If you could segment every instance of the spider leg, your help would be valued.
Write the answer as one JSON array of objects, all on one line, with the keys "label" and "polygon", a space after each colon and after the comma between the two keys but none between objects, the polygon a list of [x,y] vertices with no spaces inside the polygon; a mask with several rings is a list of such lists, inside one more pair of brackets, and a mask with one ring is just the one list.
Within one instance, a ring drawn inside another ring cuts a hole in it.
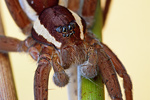
[{"label": "spider leg", "polygon": [[98,63],[99,68],[101,76],[102,76],[103,80],[103,81],[106,85],[108,92],[112,100],[123,100],[122,97],[120,86],[118,81],[117,76],[115,72],[115,70],[110,58],[109,57],[105,52],[103,48],[101,47],[103,46],[97,45],[96,48],[97,48],[98,60],[99,60]]},{"label": "spider leg", "polygon": [[26,40],[22,41],[18,39],[10,37],[4,36],[5,35],[0,35],[0,51],[3,52],[20,52],[25,51],[26,52],[31,45],[35,43],[35,41],[30,37],[29,36]]},{"label": "spider leg", "polygon": [[80,4],[80,0],[68,0],[68,8],[75,12],[79,11],[80,7],[79,9]]},{"label": "spider leg", "polygon": [[35,73],[34,80],[34,92],[35,100],[48,100],[48,83],[49,75],[51,68],[51,56],[54,49],[51,47],[43,47],[40,53],[38,64],[38,66]]},{"label": "spider leg", "polygon": [[94,20],[94,16],[96,11],[96,7],[98,2],[98,0],[68,0],[68,8],[79,14],[79,15],[83,17],[86,22],[87,26],[87,28],[91,28],[93,24]]},{"label": "spider leg", "polygon": [[32,26],[31,22],[28,18],[27,16],[22,9],[20,5],[18,0],[5,0],[5,1],[10,12],[17,25],[22,29],[23,33],[27,34],[31,34],[30,33]]},{"label": "spider leg", "polygon": [[41,49],[39,48],[41,48],[41,44],[37,43],[34,39],[33,41],[33,38],[29,36],[28,38],[23,41],[16,39],[17,38],[8,37],[1,35],[0,36],[0,52],[24,52],[22,51],[26,52],[30,52],[29,53],[33,59],[37,61],[38,57],[39,57],[39,53]]},{"label": "spider leg", "polygon": [[50,65],[49,61],[43,58],[41,58],[38,63],[38,66],[35,73],[34,80],[34,94],[35,100],[48,100],[48,84],[49,74],[51,69],[51,65]]},{"label": "spider leg", "polygon": [[21,41],[17,39],[9,37],[6,37],[2,35],[0,35],[0,51],[2,52],[15,51],[20,51],[18,49],[21,43]]},{"label": "spider leg", "polygon": [[0,51],[3,52],[19,52],[23,51],[23,48],[25,51],[26,47],[23,43],[24,42],[20,40],[15,38],[3,36],[4,35],[0,35]]},{"label": "spider leg", "polygon": [[98,3],[98,0],[84,0],[82,9],[81,12],[82,10],[81,15],[85,20],[87,25],[87,28],[91,28],[93,26],[94,20],[94,16],[96,12],[96,8]]},{"label": "spider leg", "polygon": [[87,61],[86,61],[78,67],[80,67],[80,69],[82,76],[89,78],[93,78],[98,75],[97,59],[97,53],[94,49],[93,47],[89,47],[87,51],[88,56]]},{"label": "spider leg", "polygon": [[133,100],[132,93],[132,83],[130,78],[124,66],[114,53],[104,44],[103,45],[104,49],[106,53],[110,56],[113,63],[115,67],[115,69],[120,77],[124,78],[123,79],[124,86],[125,90],[126,100]]},{"label": "spider leg", "polygon": [[103,10],[103,28],[105,24],[106,23],[107,15],[108,15],[111,3],[111,0],[105,0],[105,6]]}]

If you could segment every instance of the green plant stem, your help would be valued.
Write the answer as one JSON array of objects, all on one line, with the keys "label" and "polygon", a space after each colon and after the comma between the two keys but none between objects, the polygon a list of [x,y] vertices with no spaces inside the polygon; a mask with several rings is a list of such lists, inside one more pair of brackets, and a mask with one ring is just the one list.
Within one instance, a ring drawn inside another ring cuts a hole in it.
[{"label": "green plant stem", "polygon": [[[93,79],[89,79],[91,80],[85,78],[81,76],[81,87],[80,85],[81,91],[81,99],[77,99],[80,100],[102,100],[106,99],[104,97],[104,85],[102,81],[102,79],[100,75],[99,75]],[[101,42],[102,39],[102,25],[103,27],[102,23],[103,25],[102,18],[102,11],[100,5],[100,1],[97,5],[97,7],[95,16],[95,20],[94,27],[93,25],[92,31]]]}]

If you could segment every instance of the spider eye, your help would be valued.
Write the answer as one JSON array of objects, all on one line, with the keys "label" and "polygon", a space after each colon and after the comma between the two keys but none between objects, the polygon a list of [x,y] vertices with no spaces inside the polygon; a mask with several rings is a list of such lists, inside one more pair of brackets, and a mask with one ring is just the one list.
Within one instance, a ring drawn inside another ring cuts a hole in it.
[{"label": "spider eye", "polygon": [[62,32],[65,33],[67,32],[67,30],[66,26],[63,26],[62,28]]},{"label": "spider eye", "polygon": [[66,34],[66,37],[69,37],[69,34]]},{"label": "spider eye", "polygon": [[62,34],[63,37],[66,37],[66,34]]},{"label": "spider eye", "polygon": [[76,32],[73,31],[69,34],[72,35]]},{"label": "spider eye", "polygon": [[56,27],[56,31],[60,33],[62,32],[62,27],[60,25],[57,29]]},{"label": "spider eye", "polygon": [[73,29],[74,28],[70,25],[68,25],[68,30],[72,31]]},{"label": "spider eye", "polygon": [[72,22],[69,24],[73,27],[71,28],[75,28],[76,26],[77,25],[73,22]]}]

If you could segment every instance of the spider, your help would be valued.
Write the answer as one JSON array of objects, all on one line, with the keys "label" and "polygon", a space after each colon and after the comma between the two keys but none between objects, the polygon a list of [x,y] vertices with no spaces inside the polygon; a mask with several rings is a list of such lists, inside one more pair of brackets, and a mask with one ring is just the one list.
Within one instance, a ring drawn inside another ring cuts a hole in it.
[{"label": "spider", "polygon": [[[48,0],[46,5],[38,3],[34,0],[27,0],[28,2],[37,13],[40,16],[36,16],[33,25],[30,22],[26,17],[21,17],[25,19],[21,21],[23,22],[18,22],[23,30],[24,33],[28,34],[28,37],[23,41],[10,37],[0,36],[0,51],[3,52],[13,51],[22,52],[28,52],[34,60],[38,61],[38,66],[35,73],[34,84],[34,90],[35,100],[47,100],[48,88],[48,83],[49,73],[52,67],[54,70],[54,74],[53,78],[54,82],[57,86],[62,87],[68,84],[69,80],[69,76],[65,73],[65,69],[67,69],[73,64],[77,64],[80,69],[82,76],[89,78],[93,78],[100,73],[106,86],[110,96],[112,100],[122,100],[122,96],[121,91],[117,77],[116,72],[117,72],[119,76],[123,78],[124,85],[126,97],[126,100],[132,100],[132,83],[128,74],[123,65],[114,53],[103,43],[98,41],[94,35],[86,29],[86,23],[84,19],[74,12],[70,10],[65,7],[58,5],[58,0]],[[17,17],[25,16],[23,12],[19,12],[22,13]],[[6,3],[10,6],[12,4],[9,2]],[[28,25],[25,29],[25,27],[28,23]]]}]

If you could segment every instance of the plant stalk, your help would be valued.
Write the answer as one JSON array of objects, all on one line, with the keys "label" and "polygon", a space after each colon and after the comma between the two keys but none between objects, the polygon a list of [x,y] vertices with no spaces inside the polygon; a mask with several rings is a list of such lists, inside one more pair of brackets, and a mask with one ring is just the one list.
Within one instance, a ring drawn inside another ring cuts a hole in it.
[{"label": "plant stalk", "polygon": [[[0,100],[18,100],[15,87],[13,76],[11,67],[8,54],[6,53],[0,53]],[[4,31],[2,23],[1,14],[1,6],[0,9],[0,35],[4,35]]]}]

